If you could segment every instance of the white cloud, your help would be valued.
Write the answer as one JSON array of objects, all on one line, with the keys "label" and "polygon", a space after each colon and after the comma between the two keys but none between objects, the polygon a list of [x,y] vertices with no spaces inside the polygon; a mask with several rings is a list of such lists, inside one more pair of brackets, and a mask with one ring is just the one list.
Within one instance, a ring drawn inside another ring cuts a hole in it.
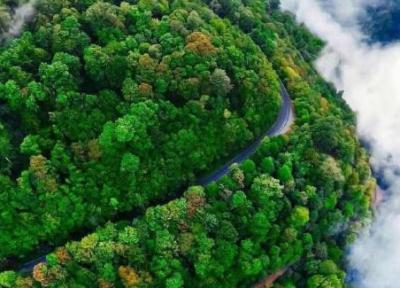
[{"label": "white cloud", "polygon": [[[386,177],[390,184],[388,192],[391,196],[379,209],[370,229],[363,234],[353,246],[348,257],[349,262],[352,267],[358,269],[362,276],[356,287],[375,288],[395,288],[400,287],[398,279],[400,272],[400,178],[396,173],[396,168],[400,166],[400,44],[394,44],[383,47],[379,45],[369,46],[362,42],[365,37],[360,31],[356,20],[367,4],[377,4],[379,0],[332,0],[322,3],[315,0],[282,0],[282,8],[294,12],[299,22],[303,22],[311,31],[326,41],[327,45],[316,63],[316,67],[325,78],[334,83],[339,90],[344,90],[344,98],[358,115],[358,131],[361,136],[372,141],[372,162],[376,169],[384,169]],[[388,155],[392,156],[389,163]]]},{"label": "white cloud", "polygon": [[21,32],[25,23],[30,19],[32,18],[35,12],[35,10],[34,5],[36,0],[29,0],[29,1],[21,5],[16,8],[12,17],[11,22],[9,25],[9,29],[8,30],[0,39],[1,41],[1,38],[8,38],[18,36]]}]

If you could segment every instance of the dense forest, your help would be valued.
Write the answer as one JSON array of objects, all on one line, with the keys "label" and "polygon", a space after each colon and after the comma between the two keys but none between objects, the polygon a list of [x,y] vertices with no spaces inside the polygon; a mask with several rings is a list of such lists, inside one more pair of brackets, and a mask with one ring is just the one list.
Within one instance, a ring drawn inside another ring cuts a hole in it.
[{"label": "dense forest", "polygon": [[38,13],[31,29],[4,47],[0,53],[1,148],[0,155],[2,191],[0,205],[1,217],[0,256],[20,255],[31,250],[41,241],[60,242],[73,231],[83,227],[99,225],[120,212],[148,206],[151,201],[161,201],[195,179],[195,175],[204,173],[246,144],[275,120],[280,103],[278,78],[267,58],[248,36],[232,26],[227,20],[219,19],[203,6],[194,4],[190,12],[179,7],[184,4],[167,5],[155,5],[102,2],[88,3],[52,2],[38,3]]},{"label": "dense forest", "polygon": [[[286,273],[273,284],[277,287],[345,287],[345,249],[371,214],[371,203],[375,190],[366,152],[355,137],[355,116],[336,91],[317,74],[311,64],[324,44],[279,9],[279,1],[214,0],[210,1],[97,1],[41,0],[36,3],[37,13],[20,37],[6,40],[0,50],[0,248],[1,265],[6,269],[12,262],[29,258],[42,245],[60,245],[29,273],[6,271],[0,274],[0,287],[251,287],[282,268]],[[253,157],[231,167],[229,174],[206,186],[194,186],[196,178],[213,170],[271,126],[277,116],[280,105],[280,81],[284,84],[292,97],[296,118],[290,132],[277,137],[265,138]],[[61,245],[82,230],[89,232],[82,239]]]}]

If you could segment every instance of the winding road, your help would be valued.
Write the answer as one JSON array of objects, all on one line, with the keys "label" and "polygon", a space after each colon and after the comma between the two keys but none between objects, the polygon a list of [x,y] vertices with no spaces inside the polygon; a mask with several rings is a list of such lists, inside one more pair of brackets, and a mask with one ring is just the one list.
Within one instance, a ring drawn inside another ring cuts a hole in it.
[{"label": "winding road", "polygon": [[[218,180],[229,172],[230,166],[236,163],[240,163],[247,159],[252,155],[253,155],[262,142],[265,137],[270,137],[285,134],[289,129],[294,120],[294,109],[289,95],[284,85],[281,82],[280,87],[280,92],[282,100],[282,104],[277,118],[274,124],[260,136],[254,140],[251,144],[222,166],[207,176],[200,178],[197,182],[197,184],[204,186]],[[32,271],[35,265],[46,261],[46,256],[41,256],[37,258],[21,265],[17,270],[21,273],[28,273]]]},{"label": "winding road", "polygon": [[254,142],[244,149],[229,161],[225,164],[210,174],[204,177],[200,178],[196,183],[200,185],[205,186],[213,182],[218,180],[222,177],[228,173],[231,165],[236,163],[240,163],[249,158],[255,152],[262,142],[266,136],[270,137],[285,134],[289,129],[294,119],[294,111],[290,97],[284,85],[281,82],[280,87],[281,91],[280,92],[282,99],[282,105],[279,112],[278,116],[275,122],[272,127],[271,127],[260,136],[254,140]]}]

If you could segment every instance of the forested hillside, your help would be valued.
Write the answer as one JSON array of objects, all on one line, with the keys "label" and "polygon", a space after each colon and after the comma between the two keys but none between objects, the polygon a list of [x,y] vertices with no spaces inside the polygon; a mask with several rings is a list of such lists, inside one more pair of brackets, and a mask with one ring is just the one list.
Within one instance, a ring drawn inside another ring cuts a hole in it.
[{"label": "forested hillside", "polygon": [[0,154],[2,191],[0,205],[1,217],[0,256],[20,255],[31,250],[41,241],[60,243],[74,230],[103,223],[119,212],[146,207],[152,201],[162,201],[195,179],[195,175],[206,172],[246,144],[274,121],[280,104],[278,77],[266,57],[251,39],[228,22],[219,18],[203,5],[191,4],[190,10],[181,9],[187,4],[179,3],[169,6],[167,2],[158,5],[102,2],[46,2],[38,2],[38,13],[29,31],[4,46],[0,52],[1,149]]},{"label": "forested hillside", "polygon": [[[368,162],[368,155],[355,137],[355,116],[336,91],[317,74],[311,64],[324,44],[278,9],[278,1],[235,1],[223,0],[201,1],[95,1],[42,0],[36,3],[37,13],[29,27],[18,39],[6,41],[0,51],[0,184],[0,253],[5,269],[16,260],[30,258],[43,244],[60,245],[30,272],[7,271],[0,274],[0,287],[251,287],[276,271],[284,269],[286,273],[274,285],[278,287],[345,287],[344,251],[371,213],[370,207],[375,188]],[[272,125],[280,107],[280,80],[292,96],[296,119],[290,132],[281,136],[265,139],[254,156],[240,164],[233,165],[229,174],[207,186],[191,186],[197,177],[213,170]],[[61,245],[76,233],[88,230],[102,226],[80,240]]]}]

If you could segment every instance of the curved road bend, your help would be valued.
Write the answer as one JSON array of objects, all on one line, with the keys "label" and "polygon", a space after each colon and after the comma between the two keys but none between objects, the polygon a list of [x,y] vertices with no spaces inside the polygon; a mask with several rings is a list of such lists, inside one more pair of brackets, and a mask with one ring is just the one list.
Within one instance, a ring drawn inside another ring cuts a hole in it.
[{"label": "curved road bend", "polygon": [[255,152],[262,142],[265,137],[268,136],[270,137],[280,135],[286,133],[289,129],[294,119],[294,113],[292,103],[289,95],[284,85],[281,82],[281,89],[280,93],[282,98],[282,105],[279,112],[278,116],[273,126],[256,139],[253,143],[239,153],[233,158],[225,164],[210,174],[204,177],[200,178],[196,183],[200,185],[205,186],[213,182],[218,180],[222,177],[228,173],[231,165],[236,163],[240,163],[249,158]]},{"label": "curved road bend", "polygon": [[[292,103],[289,95],[284,85],[281,82],[280,87],[281,91],[280,92],[282,99],[282,105],[279,112],[278,116],[274,124],[264,133],[260,136],[250,145],[221,167],[207,176],[199,179],[196,183],[204,186],[209,184],[214,181],[216,181],[228,173],[231,165],[235,163],[240,163],[245,160],[249,158],[255,152],[262,142],[265,137],[268,136],[270,137],[284,134],[288,131],[294,119],[294,113]],[[34,266],[38,264],[46,261],[46,256],[42,256],[35,259],[25,263],[18,268],[19,273],[28,273],[32,271]]]}]

